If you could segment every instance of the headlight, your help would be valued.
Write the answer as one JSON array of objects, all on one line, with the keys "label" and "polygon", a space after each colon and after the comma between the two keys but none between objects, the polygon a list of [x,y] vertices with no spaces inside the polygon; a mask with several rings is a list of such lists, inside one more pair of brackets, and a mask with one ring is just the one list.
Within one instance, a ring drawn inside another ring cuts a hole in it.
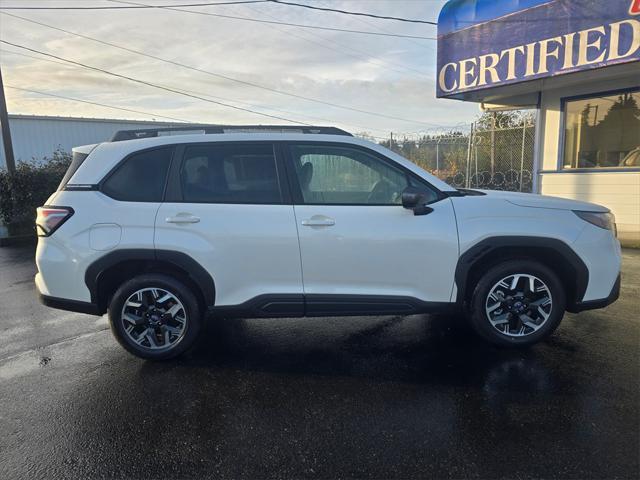
[{"label": "headlight", "polygon": [[601,212],[579,211],[574,211],[574,213],[582,219],[594,225],[604,229],[610,230],[616,234],[617,234],[615,220],[615,216],[610,212]]}]

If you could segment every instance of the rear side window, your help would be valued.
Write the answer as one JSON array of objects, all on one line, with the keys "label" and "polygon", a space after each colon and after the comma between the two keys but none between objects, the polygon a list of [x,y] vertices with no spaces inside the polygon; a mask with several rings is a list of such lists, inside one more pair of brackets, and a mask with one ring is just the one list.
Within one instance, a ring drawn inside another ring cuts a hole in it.
[{"label": "rear side window", "polygon": [[283,203],[278,180],[276,161],[272,145],[264,144],[226,144],[211,145],[192,145],[185,148],[184,159],[180,173],[180,179],[183,201],[198,203],[240,203],[273,204]]},{"label": "rear side window", "polygon": [[173,148],[161,148],[134,154],[130,156],[107,178],[102,187],[103,193],[117,200],[139,202],[158,202],[162,201],[168,171],[171,159]]},{"label": "rear side window", "polygon": [[72,160],[67,170],[58,187],[58,191],[62,190],[66,186],[68,182],[84,161],[88,157],[89,153],[72,152]]}]

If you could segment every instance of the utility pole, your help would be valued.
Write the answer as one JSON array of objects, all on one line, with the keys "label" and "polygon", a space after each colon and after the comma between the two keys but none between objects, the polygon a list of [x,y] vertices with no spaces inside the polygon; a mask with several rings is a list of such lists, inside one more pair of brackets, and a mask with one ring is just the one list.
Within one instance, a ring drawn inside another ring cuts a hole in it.
[{"label": "utility pole", "polygon": [[490,164],[491,174],[493,175],[495,171],[495,145],[496,117],[496,113],[494,110],[491,115],[491,131],[490,160]]},{"label": "utility pole", "polygon": [[465,176],[465,187],[468,188],[470,187],[470,175],[471,169],[470,165],[472,153],[472,148],[474,140],[473,141],[474,131],[474,123],[471,123],[470,132],[468,138],[468,146],[466,163]]},{"label": "utility pole", "polygon": [[3,83],[1,69],[0,67],[0,123],[2,134],[2,139],[4,147],[6,167],[10,174],[15,173],[15,162],[10,130],[9,122]]}]

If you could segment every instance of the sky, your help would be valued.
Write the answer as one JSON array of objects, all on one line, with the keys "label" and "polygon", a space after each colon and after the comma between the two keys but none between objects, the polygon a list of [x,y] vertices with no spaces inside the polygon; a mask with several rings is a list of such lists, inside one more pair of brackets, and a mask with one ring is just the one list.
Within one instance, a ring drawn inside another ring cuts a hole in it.
[{"label": "sky", "polygon": [[[67,33],[0,13],[0,36],[2,40],[174,90],[174,93],[76,66],[13,46],[0,44],[0,59],[9,113],[87,117],[167,120],[161,116],[192,122],[238,124],[288,124],[287,120],[309,124],[338,126],[355,133],[366,132],[377,138],[387,138],[390,132],[400,135],[442,130],[468,123],[479,115],[477,104],[435,98],[436,40],[348,33],[269,24],[159,8],[153,9],[83,10],[0,10],[71,32]],[[436,26],[352,16],[266,2],[202,7],[181,7],[182,10],[335,28],[436,38]],[[301,3],[376,14],[436,21],[444,0],[292,0]],[[0,6],[124,6],[107,0],[0,0]],[[77,36],[83,35],[209,72],[196,71]],[[124,111],[46,96],[9,87],[15,87],[137,111]],[[201,3],[206,0],[134,0],[151,5]],[[278,117],[272,118],[214,103],[218,102]],[[362,111],[358,112],[299,98],[301,96]],[[219,75],[262,86],[269,90],[225,79]],[[176,90],[201,98],[181,96]]]}]

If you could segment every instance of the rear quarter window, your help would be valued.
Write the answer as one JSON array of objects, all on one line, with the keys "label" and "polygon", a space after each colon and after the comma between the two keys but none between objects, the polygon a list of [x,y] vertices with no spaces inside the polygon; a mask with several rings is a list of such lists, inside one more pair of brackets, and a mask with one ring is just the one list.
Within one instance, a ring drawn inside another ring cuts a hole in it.
[{"label": "rear quarter window", "polygon": [[102,184],[101,191],[105,194],[117,200],[137,202],[161,202],[163,197],[169,167],[174,147],[167,147],[135,153],[129,156],[108,175]]},{"label": "rear quarter window", "polygon": [[62,190],[67,184],[71,178],[89,155],[89,153],[73,152],[72,155],[72,160],[69,166],[58,187],[58,191]]}]

